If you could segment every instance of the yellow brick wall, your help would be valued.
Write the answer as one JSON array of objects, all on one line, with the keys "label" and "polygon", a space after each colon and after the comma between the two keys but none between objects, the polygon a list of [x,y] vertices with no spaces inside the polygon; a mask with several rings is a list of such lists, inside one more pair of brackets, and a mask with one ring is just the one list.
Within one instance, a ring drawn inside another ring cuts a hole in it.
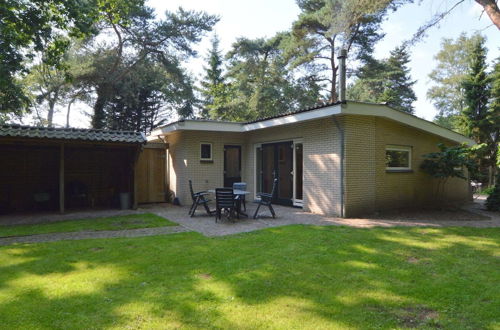
[{"label": "yellow brick wall", "polygon": [[[194,191],[213,189],[217,187],[223,187],[224,151],[224,145],[242,145],[242,164],[245,164],[245,146],[242,134],[214,132],[182,131],[168,136],[170,164],[169,169],[169,188],[174,197],[178,197],[182,205],[187,205],[191,203],[188,180],[192,180]],[[200,142],[212,143],[212,163],[200,162]]]},{"label": "yellow brick wall", "polygon": [[315,213],[331,215],[340,215],[340,139],[332,118],[328,118],[283,126],[258,130],[247,133],[248,153],[246,158],[248,160],[246,172],[249,178],[248,182],[250,190],[254,191],[255,171],[254,149],[256,144],[261,143],[301,139],[303,143],[304,170],[303,175],[303,206],[304,210]]},{"label": "yellow brick wall", "polygon": [[[435,202],[434,189],[437,180],[432,179],[419,168],[423,160],[422,154],[438,151],[437,144],[441,142],[449,145],[454,144],[437,136],[386,119],[366,116],[346,116],[346,216],[354,216],[379,210],[410,207],[426,207]],[[410,146],[412,150],[412,173],[392,173],[386,172],[385,157],[385,149],[387,145],[395,145]],[[443,202],[466,201],[469,197],[468,184],[466,180],[456,178],[448,180],[443,197]]]},{"label": "yellow brick wall", "polygon": [[[223,186],[223,145],[228,144],[242,145],[242,181],[247,182],[250,193],[248,199],[253,200],[255,193],[255,145],[261,143],[302,139],[303,143],[304,163],[303,183],[304,209],[316,213],[335,215],[340,215],[340,159],[339,155],[340,145],[337,132],[332,119],[327,119],[258,130],[246,133],[228,133],[185,131],[175,133],[168,136],[169,150],[169,184],[171,192],[180,199],[181,203],[185,205],[190,203],[188,180],[193,180],[194,191],[212,189]],[[212,142],[213,156],[214,163],[200,163],[199,156],[199,142]]]},{"label": "yellow brick wall", "polygon": [[369,116],[344,116],[345,126],[345,206],[346,216],[349,216],[354,210],[364,212],[372,212],[375,207],[375,197],[376,193],[375,186],[376,167],[375,158],[376,153],[375,142],[376,134],[375,117]]}]

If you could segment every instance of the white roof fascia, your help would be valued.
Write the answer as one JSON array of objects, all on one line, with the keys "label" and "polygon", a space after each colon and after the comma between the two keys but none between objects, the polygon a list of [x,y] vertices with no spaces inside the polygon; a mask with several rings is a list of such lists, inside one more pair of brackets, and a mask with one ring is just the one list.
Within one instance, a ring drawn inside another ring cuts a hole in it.
[{"label": "white roof fascia", "polygon": [[158,136],[165,135],[172,132],[185,130],[196,131],[235,132],[245,132],[295,123],[324,118],[342,114],[351,115],[376,116],[395,121],[445,138],[460,143],[465,143],[471,146],[475,144],[474,141],[460,134],[418,117],[393,109],[386,105],[380,104],[370,104],[348,100],[346,104],[338,104],[308,111],[301,112],[280,117],[247,124],[226,122],[191,120],[186,120],[173,123],[154,130],[150,134],[147,138],[150,141],[158,140]]},{"label": "white roof fascia", "polygon": [[342,114],[359,115],[366,115],[386,118],[421,130],[430,133],[446,138],[446,139],[460,143],[465,143],[470,146],[475,145],[476,142],[460,134],[418,117],[391,108],[385,105],[370,104],[366,104],[354,102],[347,102],[347,104],[342,107]]},{"label": "white roof fascia", "polygon": [[153,130],[148,137],[148,140],[156,140],[161,135],[166,135],[169,133],[176,131],[188,130],[191,131],[204,131],[227,132],[243,132],[242,128],[243,124],[239,123],[209,121],[188,120],[177,122],[162,127],[157,129]]}]

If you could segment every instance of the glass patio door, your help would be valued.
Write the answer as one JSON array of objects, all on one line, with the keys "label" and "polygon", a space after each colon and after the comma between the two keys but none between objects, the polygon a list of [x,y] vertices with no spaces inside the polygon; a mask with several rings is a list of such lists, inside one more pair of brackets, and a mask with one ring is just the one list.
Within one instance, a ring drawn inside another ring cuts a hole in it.
[{"label": "glass patio door", "polygon": [[276,199],[275,203],[286,205],[293,205],[293,199],[294,182],[293,177],[293,163],[294,155],[293,142],[289,141],[285,142],[262,144],[261,146],[257,151],[257,187],[260,192],[268,193],[272,192],[273,183],[275,178],[278,178],[278,183]]}]

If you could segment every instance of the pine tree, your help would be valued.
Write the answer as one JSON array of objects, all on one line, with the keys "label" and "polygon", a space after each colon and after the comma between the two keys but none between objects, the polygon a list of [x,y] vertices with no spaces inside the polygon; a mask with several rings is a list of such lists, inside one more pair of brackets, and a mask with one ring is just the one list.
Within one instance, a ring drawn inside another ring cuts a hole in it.
[{"label": "pine tree", "polygon": [[492,160],[491,160],[493,172],[492,177],[497,176],[497,189],[500,189],[500,177],[499,173],[500,163],[500,57],[497,58],[491,74],[491,96],[488,113],[487,117],[490,123],[490,128],[489,128],[491,139],[490,144],[491,148],[490,152]]},{"label": "pine tree", "polygon": [[392,51],[386,62],[385,83],[384,91],[377,101],[386,102],[398,110],[410,113],[414,112],[413,102],[417,99],[412,87],[417,82],[411,79],[410,72],[408,65],[410,61],[409,55],[404,47],[398,47]]},{"label": "pine tree", "polygon": [[386,102],[391,106],[401,111],[413,113],[414,109],[412,104],[417,99],[412,87],[416,82],[410,78],[410,70],[407,65],[409,62],[409,56],[405,48],[399,47],[392,51],[389,58],[382,60],[371,58],[366,59],[365,63],[357,72],[357,80],[348,90],[348,98],[359,101],[374,102]]},{"label": "pine tree", "polygon": [[488,126],[488,103],[490,95],[490,80],[487,74],[486,55],[486,49],[484,46],[484,41],[480,41],[476,43],[469,59],[469,71],[462,84],[464,91],[464,96],[465,106],[462,112],[461,120],[465,130],[470,137],[474,139],[479,143],[485,142],[488,138],[489,131]]},{"label": "pine tree", "polygon": [[[497,145],[492,140],[492,127],[489,104],[490,96],[490,78],[487,73],[486,56],[487,49],[484,46],[484,41],[480,41],[475,44],[469,59],[469,71],[462,84],[464,92],[464,101],[465,105],[460,118],[462,127],[469,137],[473,138],[478,144],[486,146],[478,151],[479,164],[482,175],[481,180],[491,185],[493,176],[492,168],[496,154],[496,149]],[[488,176],[487,180],[484,178]]]},{"label": "pine tree", "polygon": [[211,48],[206,59],[209,66],[205,67],[205,75],[201,83],[202,88],[200,89],[203,99],[202,101],[203,107],[201,111],[201,117],[206,119],[211,117],[215,119],[219,117],[219,113],[223,110],[226,97],[225,97],[227,90],[223,73],[223,57],[219,48],[220,41],[217,35],[215,33],[211,40]]}]

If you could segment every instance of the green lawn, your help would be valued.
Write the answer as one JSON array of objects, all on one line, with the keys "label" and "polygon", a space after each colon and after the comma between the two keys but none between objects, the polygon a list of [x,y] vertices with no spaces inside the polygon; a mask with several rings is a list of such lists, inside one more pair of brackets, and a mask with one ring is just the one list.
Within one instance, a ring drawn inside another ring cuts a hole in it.
[{"label": "green lawn", "polygon": [[92,231],[115,230],[141,228],[157,227],[178,225],[154,214],[133,214],[129,215],[108,217],[75,220],[29,225],[14,225],[10,226],[0,225],[0,237],[17,236],[61,232]]},{"label": "green lawn", "polygon": [[7,329],[140,328],[224,328],[337,329],[399,328],[500,329],[500,229],[448,228],[420,228],[360,229],[340,227],[320,227],[296,225],[219,238],[207,238],[195,233],[185,233],[153,237],[92,240],[9,246],[0,248],[0,327]]}]

